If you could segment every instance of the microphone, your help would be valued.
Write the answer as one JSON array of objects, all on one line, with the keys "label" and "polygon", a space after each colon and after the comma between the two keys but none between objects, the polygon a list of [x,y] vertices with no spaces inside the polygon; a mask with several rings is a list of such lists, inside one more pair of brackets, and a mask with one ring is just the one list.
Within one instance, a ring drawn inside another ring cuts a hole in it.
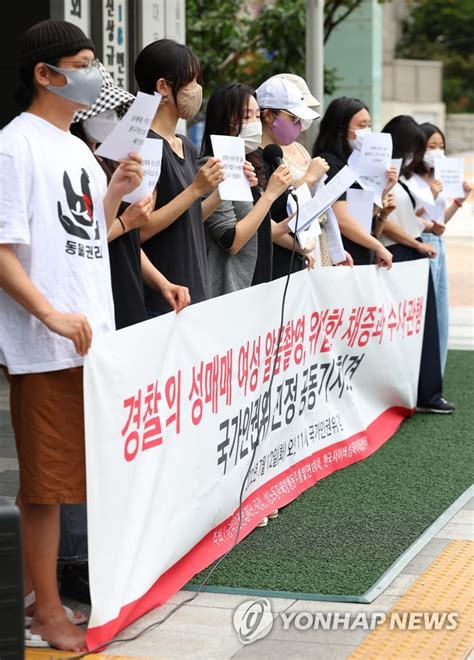
[{"label": "microphone", "polygon": [[[263,150],[262,155],[263,159],[266,163],[273,171],[282,164],[284,164],[283,157],[283,152],[280,146],[276,144],[268,144]],[[287,189],[287,193],[291,195],[296,200],[296,190],[294,185],[290,184]]]}]

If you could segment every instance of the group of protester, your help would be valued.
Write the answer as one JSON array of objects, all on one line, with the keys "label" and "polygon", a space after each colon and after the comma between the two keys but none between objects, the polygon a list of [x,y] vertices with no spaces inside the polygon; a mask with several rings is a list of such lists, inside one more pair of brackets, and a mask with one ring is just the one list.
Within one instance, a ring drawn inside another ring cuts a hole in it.
[{"label": "group of protester", "polygon": [[[140,156],[133,154],[119,164],[93,155],[135,98],[117,87],[104,66],[95,60],[94,45],[79,28],[67,22],[50,20],[31,27],[21,43],[20,85],[15,96],[22,111],[0,134],[0,361],[10,382],[12,419],[20,466],[19,502],[24,533],[26,641],[29,646],[49,646],[76,652],[85,650],[84,617],[62,606],[57,585],[57,558],[61,531],[60,559],[67,564],[62,576],[62,592],[87,597],[87,544],[85,504],[85,478],[82,364],[93,337],[208,299],[275,279],[314,265],[315,248],[320,266],[332,266],[325,235],[326,217],[318,218],[322,231],[301,248],[288,230],[287,187],[307,184],[313,192],[325,174],[330,181],[372,128],[369,110],[360,100],[344,97],[331,101],[322,119],[311,156],[297,139],[319,115],[314,109],[319,105],[302,78],[286,73],[267,79],[256,90],[241,82],[227,83],[214,90],[207,104],[203,141],[200,153],[186,137],[177,133],[178,120],[192,120],[202,107],[199,61],[188,47],[163,38],[143,48],[134,65],[138,90],[162,95],[148,137],[163,141],[161,174],[154,194],[128,206],[121,201],[143,180]],[[420,125],[410,116],[396,116],[382,130],[392,135],[393,157],[402,159],[400,176],[390,167],[381,207],[374,207],[371,233],[350,214],[344,194],[333,206],[346,252],[342,265],[369,265],[391,268],[392,262],[430,257],[431,264],[417,403],[419,411],[450,413],[455,407],[442,397],[442,373],[446,359],[448,318],[446,268],[442,235],[449,220],[463,204],[464,198],[446,201],[440,182],[434,179],[433,158],[445,150],[443,131],[429,123]],[[210,135],[241,136],[248,158],[243,168],[252,188],[253,202],[222,201],[216,188],[224,179],[223,164],[214,155]],[[429,187],[440,215],[428,218],[412,192],[412,185]],[[282,148],[284,160],[277,168],[265,160],[263,149],[272,143]]]}]

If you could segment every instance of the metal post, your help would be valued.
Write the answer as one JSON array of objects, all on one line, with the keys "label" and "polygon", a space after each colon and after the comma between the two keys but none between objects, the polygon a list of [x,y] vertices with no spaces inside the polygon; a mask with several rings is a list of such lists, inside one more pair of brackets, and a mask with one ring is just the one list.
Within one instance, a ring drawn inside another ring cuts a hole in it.
[{"label": "metal post", "polygon": [[[306,9],[306,81],[310,90],[316,97],[321,104],[316,110],[323,115],[324,93],[324,0],[307,0]],[[310,129],[305,133],[305,141],[307,148],[311,149],[317,133],[317,127],[318,121],[316,120]]]}]

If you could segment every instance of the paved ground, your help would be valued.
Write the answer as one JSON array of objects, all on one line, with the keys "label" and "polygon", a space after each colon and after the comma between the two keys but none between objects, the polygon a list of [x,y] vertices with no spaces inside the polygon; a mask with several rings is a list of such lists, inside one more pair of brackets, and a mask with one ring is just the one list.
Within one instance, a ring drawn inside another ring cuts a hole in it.
[{"label": "paved ground", "polygon": [[450,301],[450,330],[449,347],[456,349],[472,349],[474,344],[474,202],[465,204],[448,224],[445,234],[446,240],[449,275]]},{"label": "paved ground", "polygon": [[[136,656],[151,658],[199,658],[224,660],[228,658],[317,658],[335,660],[347,658],[369,634],[362,630],[338,631],[286,631],[276,624],[266,638],[248,646],[241,644],[232,625],[233,612],[248,598],[241,596],[209,594],[203,593],[191,604],[185,605],[158,629],[153,630],[135,641],[110,648],[104,655]],[[301,612],[388,612],[452,540],[474,540],[474,501],[471,501],[447,523],[382,594],[371,605],[340,604],[280,599],[272,599],[273,613],[294,611]],[[468,204],[449,225],[446,234],[450,274],[451,304],[451,325],[450,348],[474,350],[473,247],[474,205]],[[0,493],[13,501],[17,487],[17,464],[11,429],[9,424],[7,383],[0,371]],[[124,632],[124,636],[132,636],[167,613],[173,606],[189,597],[189,592],[179,592],[167,605],[148,614]]]},{"label": "paved ground", "polygon": [[[244,596],[210,594],[202,593],[192,604],[184,605],[161,626],[145,634],[134,641],[113,646],[96,658],[152,658],[156,660],[228,660],[232,659],[273,660],[295,660],[313,658],[320,660],[346,660],[354,653],[368,660],[383,660],[387,658],[405,660],[430,658],[434,660],[473,660],[474,656],[469,655],[469,642],[459,645],[456,654],[436,654],[436,638],[417,655],[377,653],[364,655],[361,646],[371,633],[365,630],[311,630],[284,629],[279,614],[304,613],[348,613],[352,617],[360,614],[387,613],[392,609],[412,612],[421,611],[458,612],[463,626],[464,638],[469,635],[467,627],[473,611],[468,609],[465,598],[461,599],[462,608],[454,595],[442,600],[443,604],[430,608],[421,605],[421,601],[431,603],[429,581],[426,577],[428,569],[434,562],[444,558],[445,564],[450,562],[450,545],[453,540],[464,542],[466,552],[473,556],[474,535],[474,497],[435,536],[406,567],[383,593],[369,605],[350,604],[270,598],[274,620],[271,632],[262,639],[246,646],[240,642],[232,624],[235,610],[244,608],[249,598]],[[159,620],[177,604],[190,597],[190,592],[180,591],[164,606],[149,613],[122,633],[121,637],[132,637],[151,624]],[[444,595],[449,588],[449,578],[440,571],[430,578]],[[29,652],[25,660],[51,660],[50,655]],[[449,641],[449,632],[441,631],[432,633],[437,636],[441,647]],[[420,606],[402,609],[407,592],[412,594],[411,602],[420,602]],[[473,574],[463,565],[460,570],[466,574],[459,580],[463,585]],[[402,643],[404,634],[413,634],[403,631],[398,633]],[[54,657],[67,657],[55,653]],[[89,611],[86,607],[80,606],[83,611]]]}]

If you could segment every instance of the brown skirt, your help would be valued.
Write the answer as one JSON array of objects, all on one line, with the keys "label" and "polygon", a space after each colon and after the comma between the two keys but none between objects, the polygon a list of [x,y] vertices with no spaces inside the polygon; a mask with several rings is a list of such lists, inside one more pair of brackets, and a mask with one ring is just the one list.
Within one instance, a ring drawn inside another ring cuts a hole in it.
[{"label": "brown skirt", "polygon": [[42,504],[79,503],[86,500],[84,415],[83,398],[83,367],[77,367],[53,372],[13,375],[9,375],[11,414],[19,462],[20,496],[23,502]]}]

